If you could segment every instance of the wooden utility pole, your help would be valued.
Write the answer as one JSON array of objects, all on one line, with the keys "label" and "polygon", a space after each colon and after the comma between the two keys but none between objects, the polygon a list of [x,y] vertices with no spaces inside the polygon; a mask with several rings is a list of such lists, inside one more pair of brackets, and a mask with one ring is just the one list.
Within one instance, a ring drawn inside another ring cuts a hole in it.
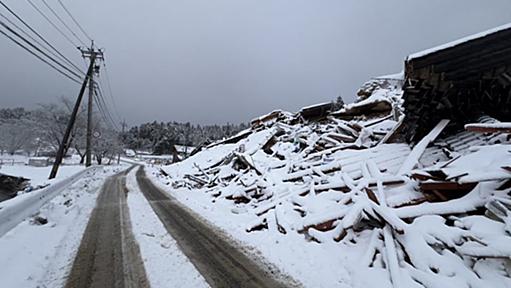
[{"label": "wooden utility pole", "polygon": [[100,49],[96,50],[94,46],[94,42],[92,40],[91,48],[87,49],[82,49],[82,57],[90,59],[90,65],[94,67],[90,72],[88,76],[89,80],[89,93],[87,115],[87,122],[86,145],[86,157],[85,166],[87,167],[91,166],[92,162],[92,119],[93,107],[94,85],[94,74],[99,72],[99,65],[95,66],[95,62],[97,59],[102,60],[103,58],[103,53]]},{"label": "wooden utility pole", "polygon": [[[127,125],[124,119],[121,123],[122,130],[121,135],[119,140],[122,140],[122,138],[124,135],[125,129]],[[119,151],[118,155],[117,164],[120,164],[120,159],[121,151]]]},{"label": "wooden utility pole", "polygon": [[77,113],[78,113],[79,107],[81,103],[85,89],[89,80],[89,75],[91,75],[93,71],[93,63],[91,62],[88,69],[86,76],[80,90],[78,97],[76,101],[69,121],[64,134],[63,139],[59,146],[54,164],[50,173],[49,179],[52,179],[56,177],[59,167],[62,162],[63,157],[67,147],[66,147],[69,143],[69,138],[75,122]]},{"label": "wooden utility pole", "polygon": [[[92,127],[92,120],[93,104],[94,86],[94,82],[93,77],[94,73],[93,70],[91,74],[89,77],[89,92],[88,99],[87,116],[87,120],[86,143],[86,157],[85,166],[87,167],[91,166],[92,157],[91,156],[92,152],[91,149]],[[95,57],[93,53],[90,59],[90,64],[94,65],[95,59]]]}]

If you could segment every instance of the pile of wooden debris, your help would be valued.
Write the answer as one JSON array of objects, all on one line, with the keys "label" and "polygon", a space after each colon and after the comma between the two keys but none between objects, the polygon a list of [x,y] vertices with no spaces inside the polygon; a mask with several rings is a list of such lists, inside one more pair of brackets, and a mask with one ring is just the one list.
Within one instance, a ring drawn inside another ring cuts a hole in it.
[{"label": "pile of wooden debris", "polygon": [[250,213],[256,216],[254,222],[247,225],[246,232],[263,231],[279,233],[302,233],[307,240],[320,243],[333,242],[357,244],[361,241],[368,247],[361,262],[367,269],[386,269],[395,287],[484,287],[487,278],[504,287],[511,285],[510,270],[511,244],[511,148],[508,125],[483,116],[478,123],[467,125],[467,130],[451,136],[442,135],[442,131],[450,124],[444,119],[412,148],[407,143],[386,143],[401,118],[399,88],[384,85],[372,89],[369,96],[338,111],[332,111],[327,103],[309,107],[296,114],[276,111],[252,121],[252,128],[224,141],[210,145],[201,153],[184,161],[193,164],[192,172],[183,176],[167,175],[167,180],[176,189],[200,190],[210,195],[213,202],[221,198],[233,201],[233,213]]},{"label": "pile of wooden debris", "polygon": [[7,200],[16,196],[17,192],[22,191],[28,186],[29,180],[21,177],[10,176],[8,175],[0,174],[0,202],[6,200]]}]

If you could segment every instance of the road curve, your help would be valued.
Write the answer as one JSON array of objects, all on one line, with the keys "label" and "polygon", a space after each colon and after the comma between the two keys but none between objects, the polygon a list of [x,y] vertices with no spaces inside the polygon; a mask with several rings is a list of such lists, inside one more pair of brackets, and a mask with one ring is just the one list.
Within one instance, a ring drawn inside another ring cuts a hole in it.
[{"label": "road curve", "polygon": [[150,287],[147,279],[138,246],[132,233],[130,220],[126,202],[126,192],[125,179],[126,175],[134,166],[127,170],[107,178],[98,197],[97,202],[87,226],[66,284],[67,288],[110,287],[114,288],[129,287]]},{"label": "road curve", "polygon": [[182,207],[176,200],[160,190],[146,176],[142,166],[136,173],[137,181],[141,190],[149,202],[151,206],[168,231],[177,242],[181,249],[201,273],[211,287],[286,287],[285,285],[275,280],[272,275],[262,269],[252,260],[221,236],[213,229],[199,220],[191,213]]}]

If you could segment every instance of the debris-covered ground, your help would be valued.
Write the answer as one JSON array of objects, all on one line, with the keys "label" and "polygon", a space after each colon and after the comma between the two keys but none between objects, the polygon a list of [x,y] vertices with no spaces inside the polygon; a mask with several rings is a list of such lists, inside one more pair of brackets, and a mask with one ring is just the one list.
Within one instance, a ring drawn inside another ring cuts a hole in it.
[{"label": "debris-covered ground", "polygon": [[185,204],[270,261],[287,273],[309,287],[511,287],[511,149],[508,125],[486,116],[455,135],[442,133],[450,121],[441,121],[420,142],[410,145],[403,143],[387,143],[397,125],[403,118],[400,83],[394,76],[367,82],[359,92],[359,101],[337,109],[329,103],[308,107],[295,114],[281,111],[276,111],[252,121],[252,128],[224,141],[210,145],[183,162],[153,170],[153,175],[165,189]]}]

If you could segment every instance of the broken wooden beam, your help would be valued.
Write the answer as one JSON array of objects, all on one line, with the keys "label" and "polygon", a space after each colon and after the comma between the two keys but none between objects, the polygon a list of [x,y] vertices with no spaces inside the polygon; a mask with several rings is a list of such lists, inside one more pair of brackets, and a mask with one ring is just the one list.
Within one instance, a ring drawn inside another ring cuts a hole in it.
[{"label": "broken wooden beam", "polygon": [[465,129],[465,130],[473,132],[482,133],[511,133],[511,123],[472,123],[464,125]]},{"label": "broken wooden beam", "polygon": [[200,178],[196,176],[189,174],[187,174],[183,177],[185,178],[195,182],[201,185],[206,185],[208,182],[207,181]]},{"label": "broken wooden beam", "polygon": [[433,142],[440,134],[443,131],[450,121],[451,120],[443,119],[414,147],[401,167],[397,175],[404,175],[410,173],[412,169],[416,166],[420,158],[429,144]]},{"label": "broken wooden beam", "polygon": [[476,183],[463,183],[461,184],[456,182],[446,181],[428,181],[426,182],[422,182],[418,185],[422,191],[431,191],[435,190],[440,191],[464,191],[471,190],[478,184]]}]

